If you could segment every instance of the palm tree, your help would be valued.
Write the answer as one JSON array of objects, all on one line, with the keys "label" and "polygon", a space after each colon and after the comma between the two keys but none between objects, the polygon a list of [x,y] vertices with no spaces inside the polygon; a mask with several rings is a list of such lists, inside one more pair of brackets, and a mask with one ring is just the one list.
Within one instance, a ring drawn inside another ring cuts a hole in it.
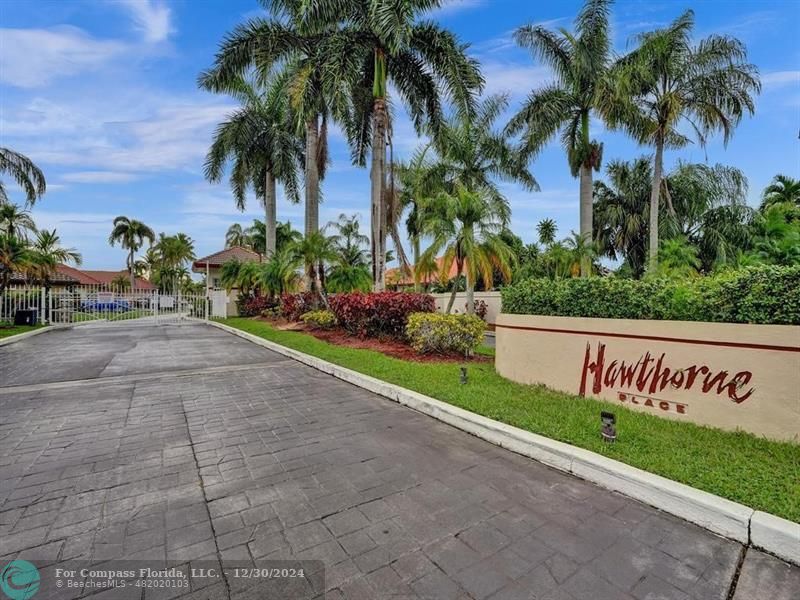
[{"label": "palm tree", "polygon": [[557,230],[557,226],[554,220],[547,218],[540,221],[539,222],[536,227],[539,243],[546,247],[552,245],[555,241]]},{"label": "palm tree", "polygon": [[649,268],[655,270],[658,264],[659,206],[663,183],[663,155],[665,149],[685,147],[692,140],[680,131],[686,123],[694,132],[700,145],[704,146],[709,135],[720,130],[726,144],[745,113],[753,114],[755,109],[753,95],[761,91],[757,67],[746,62],[747,54],[745,47],[738,39],[726,36],[712,35],[693,46],[691,39],[695,14],[689,9],[668,27],[639,35],[640,46],[618,62],[614,67],[611,88],[616,92],[604,94],[609,102],[609,118],[612,124],[625,127],[639,143],[655,146],[649,216]]},{"label": "palm tree", "polygon": [[226,164],[232,163],[230,181],[237,208],[244,211],[246,200],[246,190],[251,185],[258,195],[262,197],[265,211],[266,237],[265,254],[270,257],[276,249],[276,181],[281,181],[291,201],[299,202],[299,190],[297,180],[297,168],[302,155],[301,142],[292,129],[285,81],[281,78],[276,79],[266,91],[262,91],[253,83],[240,76],[232,78],[221,85],[212,72],[200,76],[200,85],[213,91],[225,91],[241,102],[242,107],[230,115],[227,120],[219,125],[206,158],[205,169],[206,178],[212,182],[218,182],[222,177]]},{"label": "palm tree", "polygon": [[358,216],[354,214],[349,217],[345,214],[340,214],[337,221],[332,221],[327,224],[326,229],[330,228],[337,232],[333,235],[329,236],[329,239],[340,256],[343,263],[359,266],[367,264],[367,258],[363,246],[369,244],[369,237],[361,234]]},{"label": "palm tree", "polygon": [[225,237],[225,247],[228,248],[236,246],[249,247],[251,243],[250,237],[245,229],[238,223],[234,223],[227,229]]},{"label": "palm tree", "polygon": [[[433,237],[432,245],[423,253],[422,262],[428,262],[443,252],[441,275],[443,279],[448,276],[454,263],[456,267],[456,282],[464,273],[466,280],[467,310],[470,315],[474,313],[474,289],[477,278],[481,276],[487,287],[492,287],[494,270],[498,269],[506,280],[510,278],[511,266],[516,260],[512,251],[500,235],[507,226],[510,212],[506,199],[479,192],[473,192],[459,185],[453,195],[446,192],[440,193],[429,208],[429,214],[425,226],[425,232]],[[446,311],[451,312],[458,286],[454,286]]]},{"label": "palm tree", "polygon": [[[25,193],[27,205],[32,205],[43,196],[46,190],[46,182],[42,172],[29,158],[22,154],[5,147],[0,147],[0,174],[9,174]],[[2,180],[0,180],[0,205],[10,202]]]},{"label": "palm tree", "polygon": [[30,214],[27,210],[21,210],[19,206],[10,203],[0,204],[0,232],[12,237],[16,237],[26,242],[28,238],[28,233],[36,233],[36,226]]},{"label": "palm tree", "polygon": [[321,232],[317,231],[305,237],[295,248],[296,255],[302,258],[307,270],[307,279],[310,285],[310,291],[318,293],[326,307],[328,303],[325,293],[325,263],[337,259],[338,255],[332,241]]},{"label": "palm tree", "polygon": [[60,238],[55,229],[38,231],[35,239],[30,248],[30,264],[27,270],[28,274],[47,288],[50,288],[50,278],[56,271],[59,264],[72,263],[78,266],[82,264],[82,256],[75,248],[63,248],[60,244]]},{"label": "palm tree", "polygon": [[697,248],[689,243],[687,239],[683,236],[679,236],[665,241],[659,252],[659,271],[662,275],[673,278],[680,279],[697,276],[701,265]]},{"label": "palm tree", "polygon": [[[520,110],[508,124],[507,131],[512,134],[523,133],[523,150],[529,155],[536,154],[560,129],[562,143],[565,147],[571,172],[580,181],[580,234],[590,242],[593,230],[592,217],[592,172],[601,168],[603,145],[590,137],[590,115],[604,107],[601,92],[610,61],[609,8],[612,0],[587,0],[575,20],[574,35],[564,30],[555,32],[538,25],[524,26],[516,31],[515,38],[519,45],[529,49],[533,54],[552,68],[556,82],[531,93]],[[590,263],[584,262],[581,266],[581,276],[589,276]]]},{"label": "palm tree", "polygon": [[279,77],[284,81],[294,123],[293,132],[301,132],[305,140],[305,235],[319,230],[320,181],[324,178],[328,158],[327,141],[327,127],[331,112],[323,88],[325,42],[338,25],[338,18],[327,21],[306,19],[304,3],[297,0],[283,0],[279,2],[263,2],[270,12],[273,19],[256,18],[236,27],[221,44],[212,69],[202,75],[202,85],[210,89],[223,90],[236,78],[252,69],[256,71],[260,80],[267,81],[281,69]]},{"label": "palm tree", "polygon": [[366,165],[366,152],[371,149],[371,245],[373,288],[377,291],[384,289],[384,278],[388,217],[386,203],[391,197],[391,181],[387,187],[387,144],[391,150],[391,124],[388,106],[388,89],[391,81],[408,110],[417,131],[421,132],[426,121],[430,134],[437,136],[442,117],[442,95],[451,98],[458,109],[468,113],[474,110],[475,97],[483,85],[477,62],[466,54],[467,47],[453,34],[433,22],[418,20],[424,12],[440,5],[440,0],[398,0],[392,3],[381,0],[320,0],[305,4],[307,22],[328,23],[343,21],[344,25],[332,34],[325,48],[324,58],[327,64],[323,81],[326,96],[335,112],[346,125],[355,163]]},{"label": "palm tree", "polygon": [[285,248],[272,256],[268,262],[259,264],[256,282],[261,292],[271,298],[297,290],[301,280],[297,270],[302,266],[300,258],[292,248]]},{"label": "palm tree", "polygon": [[292,228],[291,222],[288,221],[284,223],[278,223],[276,229],[276,252],[280,253],[285,249],[292,247],[295,244],[302,240],[302,234],[298,231]]},{"label": "palm tree", "polygon": [[570,236],[564,242],[564,246],[569,252],[572,258],[569,270],[572,276],[582,275],[582,265],[587,264],[591,265],[594,259],[597,255],[596,244],[592,242],[586,237],[572,231]]},{"label": "palm tree", "polygon": [[0,231],[0,298],[3,298],[3,293],[8,286],[11,274],[25,271],[31,265],[31,253],[27,243],[23,240]]},{"label": "palm tree", "polygon": [[121,274],[112,279],[111,283],[110,283],[112,290],[120,292],[125,292],[130,290],[130,281],[125,275]]},{"label": "palm tree", "polygon": [[765,210],[766,208],[775,204],[788,203],[800,207],[800,181],[789,176],[778,174],[773,179],[769,185],[764,189],[762,198],[761,211]]},{"label": "palm tree", "polygon": [[615,260],[619,258],[623,258],[634,278],[639,279],[644,275],[647,259],[647,239],[649,200],[652,178],[651,157],[641,157],[633,161],[613,161],[606,166],[607,183],[600,181],[594,183],[594,236],[601,254]]},{"label": "palm tree", "polygon": [[186,265],[195,259],[194,246],[194,241],[182,232],[170,237],[162,232],[154,246],[154,254],[157,261],[151,275],[153,282],[157,284],[160,289],[174,291],[178,290],[182,279],[185,279],[184,275],[188,276]]},{"label": "palm tree", "polygon": [[128,250],[127,268],[129,271],[130,277],[131,289],[135,289],[134,254],[144,245],[145,239],[152,245],[155,240],[155,234],[149,226],[140,221],[123,216],[119,216],[113,220],[113,228],[108,240],[112,248],[118,241],[122,248]]}]

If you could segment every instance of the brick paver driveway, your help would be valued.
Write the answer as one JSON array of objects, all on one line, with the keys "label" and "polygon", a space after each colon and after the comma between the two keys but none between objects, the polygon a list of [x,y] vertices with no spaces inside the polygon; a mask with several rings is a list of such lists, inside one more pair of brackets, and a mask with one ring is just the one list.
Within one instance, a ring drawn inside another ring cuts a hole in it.
[{"label": "brick paver driveway", "polygon": [[[638,503],[496,447],[415,412],[230,335],[202,325],[117,327],[53,331],[0,349],[0,566],[12,559],[28,559],[43,571],[40,597],[165,598],[191,594],[191,598],[312,598],[381,598],[724,599],[728,597],[743,551],[741,546]],[[72,566],[111,569],[140,560],[178,566],[181,574],[196,566],[220,565],[305,565],[306,577],[289,582],[265,581],[235,573],[191,579],[189,588],[54,588],[55,569]],[[800,582],[797,571],[750,549],[738,584],[750,598],[778,599]],[[321,562],[267,563],[315,559]]]}]

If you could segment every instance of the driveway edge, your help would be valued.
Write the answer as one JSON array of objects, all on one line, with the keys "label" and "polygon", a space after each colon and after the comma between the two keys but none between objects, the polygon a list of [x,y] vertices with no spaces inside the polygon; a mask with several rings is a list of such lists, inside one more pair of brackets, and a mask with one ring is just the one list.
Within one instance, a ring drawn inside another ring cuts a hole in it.
[{"label": "driveway edge", "polygon": [[494,444],[592,482],[608,490],[615,491],[698,525],[708,530],[747,545],[753,545],[800,566],[800,544],[792,544],[800,539],[800,525],[675,481],[653,474],[587,450],[541,436],[476,414],[424,395],[289,348],[219,322],[206,321],[210,325],[259,345],[423,413]]},{"label": "driveway edge", "polygon": [[0,347],[20,341],[27,338],[35,336],[41,334],[50,330],[51,326],[47,325],[33,330],[9,336],[0,340]]}]

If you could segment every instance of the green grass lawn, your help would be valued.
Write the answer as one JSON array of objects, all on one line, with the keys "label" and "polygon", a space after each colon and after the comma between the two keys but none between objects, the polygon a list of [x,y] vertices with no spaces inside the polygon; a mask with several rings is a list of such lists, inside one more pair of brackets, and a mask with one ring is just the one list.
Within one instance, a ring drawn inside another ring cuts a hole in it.
[{"label": "green grass lawn", "polygon": [[[230,318],[221,322],[277,343],[424,394],[496,420],[604,455],[636,467],[800,523],[800,445],[771,441],[741,432],[731,432],[674,421],[630,410],[618,405],[554,391],[544,387],[514,383],[499,376],[490,362],[469,364],[469,384],[459,384],[459,365],[452,363],[411,363],[372,351],[335,346],[304,333],[278,330],[266,323],[245,318]],[[611,410],[617,415],[618,441],[613,444],[602,442],[600,434],[600,410]],[[482,347],[481,353],[493,355],[493,349]]]},{"label": "green grass lawn", "polygon": [[0,324],[0,339],[23,333],[37,329],[43,327],[43,325],[39,324],[31,326],[20,326],[8,325]]}]

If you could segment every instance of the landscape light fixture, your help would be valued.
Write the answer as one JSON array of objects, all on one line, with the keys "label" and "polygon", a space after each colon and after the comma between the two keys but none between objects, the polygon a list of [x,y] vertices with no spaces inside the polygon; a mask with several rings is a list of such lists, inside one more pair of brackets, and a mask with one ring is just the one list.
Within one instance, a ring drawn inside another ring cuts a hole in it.
[{"label": "landscape light fixture", "polygon": [[607,442],[613,442],[617,439],[616,424],[616,419],[614,414],[606,411],[602,411],[601,414],[602,427],[601,432],[602,438]]},{"label": "landscape light fixture", "polygon": [[468,380],[467,373],[467,367],[465,366],[461,366],[460,369],[460,382],[462,385],[466,384]]}]

